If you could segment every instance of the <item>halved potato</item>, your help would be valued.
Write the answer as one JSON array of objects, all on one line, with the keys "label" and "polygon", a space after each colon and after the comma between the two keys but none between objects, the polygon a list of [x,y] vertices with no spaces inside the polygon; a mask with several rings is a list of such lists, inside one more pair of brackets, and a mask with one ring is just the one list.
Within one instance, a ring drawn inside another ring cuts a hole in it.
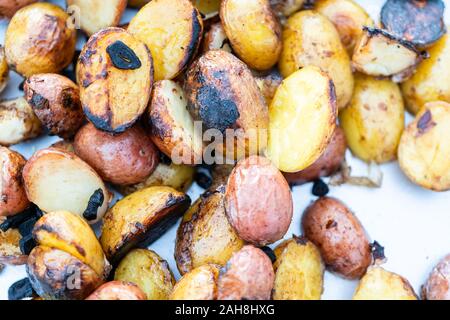
[{"label": "halved potato", "polygon": [[77,73],[77,78],[80,85],[80,95],[83,109],[88,119],[99,129],[115,133],[120,133],[132,126],[145,111],[150,98],[153,79],[153,68],[152,57],[147,46],[122,28],[108,28],[102,30],[91,37],[83,49],[78,60]]},{"label": "halved potato", "polygon": [[173,289],[170,298],[172,300],[215,300],[217,297],[217,282],[219,274],[219,267],[214,265],[203,265],[186,274],[180,279]]},{"label": "halved potato", "polygon": [[155,73],[155,80],[173,79],[182,72],[191,61],[195,55],[200,44],[203,32],[203,24],[201,16],[199,12],[192,4],[189,0],[159,0],[150,2],[141,9],[131,21],[127,30],[147,45],[152,53],[154,59]]},{"label": "halved potato", "polygon": [[[0,264],[21,265],[26,264],[27,260],[27,256],[22,254],[20,248],[19,243],[22,237],[17,229],[11,229],[5,232],[0,229]],[[0,217],[0,225],[6,218],[4,217]]]},{"label": "halved potato", "polygon": [[97,173],[86,163],[74,154],[65,151],[61,149],[50,148],[37,151],[25,166],[23,172],[24,185],[29,199],[39,207],[42,211],[47,212],[66,210],[85,218],[91,224],[98,222],[102,218],[108,207],[110,200],[110,193]]},{"label": "halved potato", "polygon": [[211,24],[209,31],[207,31],[204,37],[202,47],[202,53],[206,52],[210,50],[223,50],[231,53],[232,49],[230,45],[229,40],[221,23],[222,22],[218,22],[212,25]]},{"label": "halved potato", "polygon": [[9,67],[6,59],[4,47],[0,45],[0,93],[3,92],[7,85],[9,80]]},{"label": "halved potato", "polygon": [[317,67],[309,66],[294,73],[282,82],[277,91],[269,109],[270,114],[269,139],[267,153],[272,162],[283,172],[297,172],[306,168],[315,162],[325,150],[335,130],[337,113],[336,97],[333,83],[327,75]]},{"label": "halved potato", "polygon": [[214,16],[218,15],[220,7],[221,1],[222,0],[191,0],[196,8],[204,15],[205,19],[208,19]]}]

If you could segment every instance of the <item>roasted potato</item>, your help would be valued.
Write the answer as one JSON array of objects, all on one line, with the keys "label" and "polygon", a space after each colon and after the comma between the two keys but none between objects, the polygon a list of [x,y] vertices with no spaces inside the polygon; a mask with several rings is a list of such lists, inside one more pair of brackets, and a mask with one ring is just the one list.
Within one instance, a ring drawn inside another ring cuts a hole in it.
[{"label": "roasted potato", "polygon": [[68,26],[69,15],[60,7],[49,3],[35,3],[20,9],[11,20],[8,26],[5,37],[5,51],[8,64],[10,68],[25,77],[40,73],[57,73],[61,71],[71,63],[75,52],[76,36],[76,30]]},{"label": "roasted potato", "polygon": [[88,297],[87,296],[86,300],[105,300],[109,301],[114,300],[146,300],[146,296],[138,286],[132,283],[119,281],[112,281],[102,285]]},{"label": "roasted potato", "polygon": [[385,79],[380,79],[360,74],[355,75],[355,88],[352,100],[348,107],[340,112],[339,116],[340,120],[340,124],[344,131],[349,146],[354,155],[367,162],[371,162],[382,163],[392,161],[397,158],[397,151],[401,136],[404,129],[405,115],[404,104],[400,89],[396,84],[389,80]]},{"label": "roasted potato", "polygon": [[448,138],[448,131],[450,127],[450,104],[438,101],[426,104],[417,115],[415,120],[406,128],[401,138],[398,153],[400,167],[409,179],[422,187],[436,191],[443,191],[450,190],[450,141]]},{"label": "roasted potato", "polygon": [[61,140],[55,143],[50,146],[52,148],[60,149],[66,152],[75,153],[73,142],[69,140]]},{"label": "roasted potato", "polygon": [[74,141],[74,149],[76,154],[94,168],[104,180],[117,185],[130,185],[140,183],[146,180],[157,167],[159,160],[159,153],[144,130],[138,125],[134,126],[123,133],[115,135],[96,129],[94,125],[90,123],[80,129],[77,134]]},{"label": "roasted potato", "polygon": [[450,35],[446,34],[434,45],[428,50],[430,57],[419,64],[413,76],[408,80],[402,84],[402,91],[405,101],[407,109],[413,114],[417,114],[426,103],[440,100],[445,101],[450,103],[450,69],[449,65],[450,57]]},{"label": "roasted potato", "polygon": [[269,0],[248,0],[244,1],[238,0],[221,0],[220,14],[222,25],[234,51],[249,67],[258,70],[267,70],[274,66],[278,61],[282,50],[281,31],[281,27],[270,6]]},{"label": "roasted potato", "polygon": [[277,88],[282,84],[283,78],[277,68],[273,68],[267,72],[254,72],[254,76],[258,86],[265,99],[268,106],[270,106],[271,102],[275,95]]},{"label": "roasted potato", "polygon": [[367,271],[367,272],[361,280],[352,299],[355,300],[417,300],[417,297],[413,289],[407,280],[399,275],[389,272],[378,266],[372,266]]},{"label": "roasted potato", "polygon": [[221,2],[221,0],[190,0],[192,1],[194,5],[206,19],[210,19],[210,18],[215,16],[219,13]]},{"label": "roasted potato", "polygon": [[197,301],[202,300],[217,300],[217,284],[219,273],[219,267],[214,265],[203,265],[194,269],[183,276],[174,287],[169,300],[193,300]]},{"label": "roasted potato", "polygon": [[25,158],[20,154],[5,147],[0,147],[0,216],[9,216],[17,214],[26,209],[30,204],[26,194],[22,179],[22,170],[26,163]]},{"label": "roasted potato", "polygon": [[338,33],[332,22],[319,13],[310,10],[306,10],[297,13],[289,18],[283,32],[283,49],[279,63],[279,67],[282,75],[286,78],[293,73],[306,66],[313,65],[318,67],[325,71],[332,80],[336,88],[337,102],[339,109],[345,108],[352,98],[354,81],[349,57],[341,41]]},{"label": "roasted potato", "polygon": [[0,93],[4,91],[8,83],[9,79],[9,67],[6,59],[4,47],[0,45]]},{"label": "roasted potato", "polygon": [[322,197],[309,206],[305,211],[302,220],[302,226],[305,237],[317,246],[328,269],[348,279],[357,279],[363,276],[372,261],[370,244],[364,228],[356,217],[345,204],[333,198]]},{"label": "roasted potato", "polygon": [[307,0],[270,0],[270,4],[272,8],[272,9],[279,18],[281,22],[285,22],[285,19],[296,12],[299,11]]},{"label": "roasted potato", "polygon": [[29,5],[38,1],[39,0],[13,0],[15,1],[7,0],[0,0],[0,18],[12,18],[13,16],[17,11],[25,6]]},{"label": "roasted potato", "polygon": [[274,251],[276,256],[276,260],[274,264],[275,272],[275,279],[273,291],[273,300],[320,300],[323,290],[323,285],[324,267],[320,253],[316,246],[305,238],[293,236],[295,238],[282,242]]},{"label": "roasted potato", "polygon": [[425,300],[450,300],[450,255],[445,256],[432,271],[428,278],[426,283],[422,287],[422,298]]},{"label": "roasted potato", "polygon": [[128,0],[128,6],[135,8],[140,8],[142,7],[151,1],[152,0]]},{"label": "roasted potato", "polygon": [[110,261],[114,264],[118,263],[123,256],[137,245],[147,246],[158,238],[189,208],[190,200],[188,196],[169,187],[150,187],[131,194],[118,202],[108,211],[103,220],[104,222],[100,241],[104,251]]},{"label": "roasted potato", "polygon": [[74,154],[57,148],[48,148],[36,152],[24,167],[23,172],[24,183],[27,194],[29,200],[34,203],[44,212],[50,212],[62,210],[67,210],[84,218],[91,224],[98,222],[102,218],[108,207],[111,197],[110,193],[97,173],[86,163]]},{"label": "roasted potato", "polygon": [[228,219],[230,223],[236,231],[239,237],[248,242],[260,246],[264,246],[275,242],[283,238],[290,226],[293,214],[293,204],[292,195],[287,182],[281,173],[267,158],[253,156],[242,160],[238,163],[229,177],[225,195],[225,206]]},{"label": "roasted potato", "polygon": [[253,246],[249,245],[243,247],[241,250],[235,253],[220,274],[218,284],[218,300],[269,300],[270,298],[275,276],[271,261],[267,255],[261,250]]},{"label": "roasted potato", "polygon": [[170,294],[175,284],[175,280],[173,275],[169,268],[169,264],[154,252],[146,249],[135,249],[127,254],[117,267],[114,278],[116,280],[130,282],[136,284],[145,294],[147,300],[168,300]]},{"label": "roasted potato", "polygon": [[[22,237],[17,229],[10,229],[5,232],[0,229],[0,264],[23,265],[27,263],[27,256],[22,254],[20,247],[20,241]],[[0,223],[4,222],[6,218],[0,215]]]},{"label": "roasted potato", "polygon": [[244,243],[238,236],[228,221],[225,211],[225,201],[224,186],[218,190],[213,192],[207,192],[198,199],[186,213],[178,229],[175,248],[175,259],[177,263],[177,267],[181,274],[185,274],[202,265],[209,264],[215,264],[223,267],[231,257],[233,253],[238,251],[243,247]]},{"label": "roasted potato", "polygon": [[278,88],[269,109],[270,114],[269,137],[267,155],[280,170],[286,172],[298,172],[313,164],[325,150],[330,141],[336,126],[337,111],[335,90],[332,82],[328,76],[318,68],[313,66],[308,66],[290,75]]},{"label": "roasted potato", "polygon": [[42,124],[36,116],[31,107],[23,97],[21,97],[16,99],[0,102],[0,145],[8,146],[20,143],[29,139],[32,139],[40,135],[42,131]]},{"label": "roasted potato", "polygon": [[182,88],[176,82],[169,80],[163,80],[155,83],[149,111],[149,119],[151,130],[151,139],[165,155],[172,159],[175,164],[179,164],[194,165],[202,162],[203,156],[203,150],[202,133],[201,129],[195,127],[194,122],[187,109],[187,100]]},{"label": "roasted potato", "polygon": [[211,172],[212,178],[212,183],[209,189],[210,191],[214,191],[218,189],[222,185],[226,186],[227,182],[228,184],[228,179],[235,166],[233,165],[229,165],[226,164],[222,165],[218,165],[214,166]]},{"label": "roasted potato", "polygon": [[189,0],[160,0],[156,1],[151,1],[141,9],[131,21],[127,30],[147,45],[153,55],[155,66],[155,80],[173,79],[181,73],[191,61],[199,48],[203,32],[203,23],[199,12],[192,4]]},{"label": "roasted potato", "polygon": [[72,138],[85,121],[85,119],[80,100],[79,87],[69,79],[63,76],[56,74],[38,74],[30,77],[24,82],[24,92],[26,100],[33,109],[36,115],[52,135],[57,135],[66,139]]},{"label": "roasted potato", "polygon": [[232,49],[224,29],[221,22],[216,23],[211,25],[209,30],[205,34],[202,45],[202,52],[204,53],[210,50],[223,50],[231,53]]},{"label": "roasted potato", "polygon": [[68,6],[75,6],[80,19],[79,23],[81,28],[89,37],[102,29],[109,27],[114,27],[118,25],[127,5],[127,0],[111,0],[107,1],[97,0],[66,0]]},{"label": "roasted potato", "polygon": [[149,102],[153,80],[153,65],[151,53],[144,44],[122,28],[108,28],[100,31],[91,37],[83,49],[78,60],[77,73],[77,78],[80,85],[80,95],[83,109],[88,119],[99,129],[114,133],[121,133],[132,126],[144,112]]}]

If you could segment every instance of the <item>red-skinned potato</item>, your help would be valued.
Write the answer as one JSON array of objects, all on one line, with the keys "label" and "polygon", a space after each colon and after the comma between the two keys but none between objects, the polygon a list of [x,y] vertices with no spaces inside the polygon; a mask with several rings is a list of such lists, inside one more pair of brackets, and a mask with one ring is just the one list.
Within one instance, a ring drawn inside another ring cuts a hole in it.
[{"label": "red-skinned potato", "polygon": [[36,2],[39,0],[13,0],[15,1],[9,0],[0,0],[0,17],[3,18],[12,18],[15,13],[20,9],[23,7]]},{"label": "red-skinned potato", "polygon": [[105,300],[109,301],[116,300],[146,300],[146,296],[138,286],[132,283],[120,281],[112,281],[102,285],[88,297],[87,296],[86,300]]},{"label": "red-skinned potato", "polygon": [[422,298],[425,300],[450,300],[450,253],[440,261],[433,269],[429,276],[426,283],[422,287]]}]

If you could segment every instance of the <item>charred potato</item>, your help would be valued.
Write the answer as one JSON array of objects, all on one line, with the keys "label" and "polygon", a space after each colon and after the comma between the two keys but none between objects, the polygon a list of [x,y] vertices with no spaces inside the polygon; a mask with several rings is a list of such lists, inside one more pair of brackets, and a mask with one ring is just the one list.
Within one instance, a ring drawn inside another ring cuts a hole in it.
[{"label": "charred potato", "polygon": [[112,281],[102,285],[88,297],[87,296],[86,300],[105,300],[109,301],[116,300],[146,300],[146,296],[138,286],[132,283],[119,281]]},{"label": "charred potato", "polygon": [[20,9],[24,7],[33,3],[37,2],[39,0],[13,0],[15,1],[7,0],[0,0],[0,18],[12,18],[15,13]]},{"label": "charred potato", "polygon": [[224,185],[225,187],[228,182],[228,179],[235,166],[233,165],[229,165],[226,164],[222,165],[215,165],[211,172],[212,179],[212,183],[209,189],[209,190],[213,191],[217,190],[220,186]]},{"label": "charred potato", "polygon": [[102,29],[109,27],[114,27],[118,25],[127,5],[127,0],[111,0],[107,1],[95,0],[66,0],[68,6],[75,6],[80,19],[79,23],[81,28],[89,37]]},{"label": "charred potato", "polygon": [[422,298],[425,300],[450,300],[450,255],[448,255],[438,263],[438,264],[432,271],[428,278],[426,283],[422,288]]},{"label": "charred potato", "polygon": [[275,279],[273,293],[273,300],[320,300],[323,290],[323,285],[324,267],[320,253],[316,246],[311,242],[304,238],[294,237],[295,238],[282,242],[274,251],[276,256],[276,260],[274,264],[275,272]]},{"label": "charred potato", "polygon": [[40,73],[58,73],[71,63],[75,52],[76,36],[76,30],[68,25],[69,15],[61,8],[55,5],[48,3],[35,3],[19,10],[11,20],[8,26],[5,37],[5,46],[6,58],[10,68],[25,77]]},{"label": "charred potato", "polygon": [[238,236],[228,221],[225,211],[225,200],[224,187],[214,192],[208,192],[200,197],[186,213],[178,229],[175,250],[175,259],[179,270],[181,274],[185,274],[202,265],[209,264],[213,264],[224,266],[231,257],[233,253],[238,251],[243,247],[244,243]]},{"label": "charred potato", "polygon": [[204,53],[210,50],[223,50],[231,53],[232,49],[224,29],[220,21],[210,26],[210,29],[206,33],[204,37],[201,51]]},{"label": "charred potato", "polygon": [[197,301],[202,300],[217,300],[217,283],[219,274],[219,270],[218,266],[212,265],[203,265],[197,268],[184,275],[174,287],[169,300],[193,300]]},{"label": "charred potato", "polygon": [[[0,229],[0,264],[23,265],[27,263],[27,256],[22,254],[20,247],[20,241],[22,237],[17,229],[11,229],[5,232]],[[7,218],[4,217],[0,217],[0,224]]]},{"label": "charred potato", "polygon": [[450,104],[443,102],[432,102],[425,105],[419,113],[416,118],[405,130],[401,138],[398,153],[400,167],[409,179],[422,187],[436,191],[443,191],[450,190],[450,141],[448,138],[448,130],[450,127]]},{"label": "charred potato", "polygon": [[269,109],[270,114],[269,137],[267,155],[280,170],[286,172],[297,172],[306,168],[315,162],[325,150],[335,130],[337,113],[336,98],[333,83],[328,76],[317,67],[308,66],[290,75],[278,88]]},{"label": "charred potato", "polygon": [[42,131],[42,124],[36,116],[31,107],[23,97],[17,99],[0,102],[0,145],[8,146],[20,143],[29,139],[32,139],[40,135]]},{"label": "charred potato", "polygon": [[265,99],[268,106],[270,106],[271,102],[275,95],[277,88],[282,84],[283,78],[277,68],[273,68],[268,72],[261,72],[263,73],[258,72],[258,73],[254,72],[254,76],[258,86]]},{"label": "charred potato", "polygon": [[[173,79],[181,73],[191,61],[199,48],[203,32],[203,23],[199,12],[192,4],[190,0],[180,0],[176,1],[168,0],[159,0],[155,1],[151,1],[141,9],[131,21],[127,30],[136,37],[147,45],[153,55],[155,68],[155,80]],[[167,15],[168,11],[172,14]]]},{"label": "charred potato", "polygon": [[267,255],[261,250],[253,246],[246,246],[234,254],[224,269],[220,273],[218,284],[218,300],[269,300],[270,298],[275,276],[271,261]]},{"label": "charred potato", "polygon": [[359,74],[355,76],[355,91],[350,105],[339,114],[340,123],[345,133],[348,144],[354,155],[367,162],[372,162],[382,163],[392,161],[397,158],[397,150],[404,127],[405,113],[403,100],[400,89],[396,84],[389,80],[383,79],[379,79],[369,76]]},{"label": "charred potato", "polygon": [[221,21],[227,36],[235,53],[251,68],[258,70],[267,70],[274,66],[278,61],[282,50],[281,33],[281,28],[277,19],[271,9],[269,0],[249,0],[245,1],[237,0],[222,0],[220,12]]},{"label": "charred potato", "polygon": [[320,68],[329,75],[335,86],[336,90],[337,102],[339,109],[345,108],[352,98],[354,81],[349,57],[345,49],[340,40],[339,34],[333,24],[327,18],[316,12],[310,10],[306,10],[297,13],[289,18],[283,32],[283,49],[279,64],[281,74],[286,78],[301,68],[311,65],[316,66]]},{"label": "charred potato", "polygon": [[4,47],[0,45],[0,93],[4,91],[8,83],[9,79],[9,67],[6,59]]},{"label": "charred potato", "polygon": [[361,280],[352,299],[355,300],[417,300],[417,297],[412,287],[406,279],[394,273],[389,272],[378,266],[374,266],[369,268],[367,272]]},{"label": "charred potato", "polygon": [[147,300],[168,300],[170,294],[175,284],[175,280],[173,275],[169,268],[169,264],[154,252],[146,249],[135,249],[126,255],[124,259],[120,263],[116,269],[114,279],[120,281],[130,282],[136,284],[145,294]]},{"label": "charred potato", "polygon": [[348,279],[357,279],[363,276],[372,261],[370,244],[364,229],[357,218],[344,203],[332,198],[322,197],[307,208],[302,219],[302,225],[305,237],[317,246],[328,269]]},{"label": "charred potato", "polygon": [[264,246],[275,242],[283,238],[290,226],[293,214],[293,201],[289,186],[282,174],[268,159],[256,156],[252,156],[239,162],[229,177],[225,195],[225,206],[228,219],[240,238],[250,243],[260,246]]},{"label": "charred potato", "polygon": [[149,177],[158,165],[159,153],[144,130],[137,125],[120,134],[115,135],[96,129],[94,125],[90,123],[80,129],[77,134],[74,141],[74,149],[76,154],[94,168],[102,178],[103,180],[118,185],[130,185],[140,183]]},{"label": "charred potato", "polygon": [[25,158],[20,154],[5,147],[0,147],[0,216],[9,216],[17,214],[26,209],[30,204],[26,194],[22,179],[22,170],[26,163]]},{"label": "charred potato", "polygon": [[110,200],[110,193],[97,173],[86,163],[74,154],[61,149],[49,148],[36,152],[24,167],[23,172],[24,183],[27,194],[29,200],[34,203],[44,212],[50,212],[62,210],[67,210],[82,217],[92,224],[96,223],[102,218],[108,207]]},{"label": "charred potato", "polygon": [[24,88],[25,98],[39,119],[49,130],[50,134],[57,135],[63,138],[72,138],[84,122],[85,119],[80,100],[79,87],[69,79],[63,76],[56,74],[38,74],[30,77],[24,82]]},{"label": "charred potato", "polygon": [[172,226],[179,217],[189,208],[190,200],[188,196],[169,187],[150,187],[131,194],[118,202],[108,211],[103,220],[104,222],[100,241],[107,256],[110,261],[115,265],[130,250],[139,245],[145,246],[151,243],[161,236],[168,228]]}]

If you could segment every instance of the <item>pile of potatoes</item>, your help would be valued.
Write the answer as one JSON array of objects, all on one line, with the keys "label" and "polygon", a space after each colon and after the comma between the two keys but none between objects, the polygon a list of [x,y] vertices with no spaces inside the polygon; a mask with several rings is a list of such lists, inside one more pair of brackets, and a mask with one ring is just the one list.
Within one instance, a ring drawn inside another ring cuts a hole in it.
[{"label": "pile of potatoes", "polygon": [[[286,236],[295,214],[291,186],[314,182],[320,187],[323,178],[344,172],[347,147],[354,156],[369,164],[381,164],[397,160],[404,174],[414,183],[426,189],[442,192],[450,190],[450,42],[443,19],[443,1],[417,2],[386,0],[378,24],[354,0],[316,0],[311,8],[311,1],[263,0],[192,0],[111,1],[67,0],[67,10],[47,2],[0,0],[0,17],[10,19],[4,45],[0,47],[0,92],[7,88],[10,70],[24,77],[22,97],[0,102],[0,264],[26,264],[28,279],[23,282],[33,294],[21,298],[111,300],[319,300],[323,294],[325,270],[359,283],[353,299],[419,299],[406,278],[383,269],[383,247],[373,241],[349,206],[323,192],[304,210],[301,222],[302,235]],[[450,255],[437,265],[421,290],[422,299],[450,300]],[[165,259],[147,247],[178,223],[173,253],[181,279],[177,280]],[[35,152],[28,160],[10,147],[44,134],[61,137],[61,141]],[[193,182],[206,173],[202,180],[205,192],[196,200],[186,194]],[[127,25],[119,25],[127,5],[138,10]],[[77,26],[88,40],[77,53]],[[416,118],[405,126],[405,110]],[[114,201],[114,190],[125,197]],[[211,150],[213,134],[220,134]],[[19,285],[10,288],[19,295]]]}]

